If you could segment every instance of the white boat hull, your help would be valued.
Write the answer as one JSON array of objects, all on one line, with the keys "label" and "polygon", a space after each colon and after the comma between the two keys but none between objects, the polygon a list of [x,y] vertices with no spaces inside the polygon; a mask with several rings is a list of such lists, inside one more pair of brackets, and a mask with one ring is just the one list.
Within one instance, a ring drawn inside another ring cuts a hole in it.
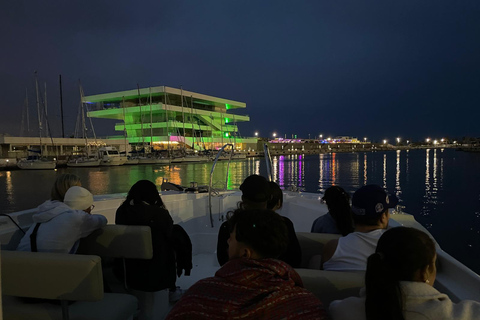
[{"label": "white boat hull", "polygon": [[48,170],[55,169],[56,165],[55,161],[34,160],[19,160],[21,161],[17,162],[17,166],[21,169],[30,170]]},{"label": "white boat hull", "polygon": [[68,161],[67,164],[68,167],[97,167],[99,166],[101,161],[100,159],[94,160],[84,160],[78,159],[76,160]]},{"label": "white boat hull", "polygon": [[106,158],[102,159],[100,165],[103,166],[118,166],[123,165],[127,162],[127,158],[125,157],[108,157],[110,158]]},{"label": "white boat hull", "polygon": [[134,165],[139,164],[139,159],[137,158],[133,159],[127,159],[127,162],[126,160],[125,165]]}]

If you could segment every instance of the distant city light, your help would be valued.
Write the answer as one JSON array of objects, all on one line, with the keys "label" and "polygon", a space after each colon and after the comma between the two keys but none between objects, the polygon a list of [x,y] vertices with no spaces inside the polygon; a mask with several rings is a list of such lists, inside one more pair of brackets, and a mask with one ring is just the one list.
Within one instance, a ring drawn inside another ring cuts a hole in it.
[{"label": "distant city light", "polygon": [[274,139],[275,138],[277,134],[274,132],[273,135]]},{"label": "distant city light", "polygon": [[444,142],[446,140],[443,138],[442,137],[441,142]]},{"label": "distant city light", "polygon": [[387,140],[383,140],[383,144],[386,144],[387,142]]},{"label": "distant city light", "polygon": [[257,138],[259,133],[257,131],[256,133],[255,131],[255,135]]},{"label": "distant city light", "polygon": [[367,137],[364,137],[364,141],[366,142],[367,141]]},{"label": "distant city light", "polygon": [[428,139],[427,137],[426,142],[429,143],[431,139],[429,137]]},{"label": "distant city light", "polygon": [[400,144],[401,139],[402,138],[398,137],[396,139],[398,144],[399,142]]},{"label": "distant city light", "polygon": [[323,138],[323,134],[320,134],[319,137],[321,140]]},{"label": "distant city light", "polygon": [[434,140],[433,143],[436,144],[439,142],[436,140]]}]

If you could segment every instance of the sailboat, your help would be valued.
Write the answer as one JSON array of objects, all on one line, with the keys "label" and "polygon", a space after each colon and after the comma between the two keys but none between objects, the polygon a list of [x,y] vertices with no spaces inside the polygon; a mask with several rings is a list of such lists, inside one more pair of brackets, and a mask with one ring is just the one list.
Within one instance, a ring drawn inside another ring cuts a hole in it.
[{"label": "sailboat", "polygon": [[[85,121],[85,113],[83,101],[83,90],[80,85],[80,94],[81,98],[79,112],[77,120],[77,129],[80,124],[82,128],[82,136],[85,140],[85,149],[79,152],[75,152],[71,155],[67,161],[67,167],[95,167],[99,166],[101,161],[96,153],[91,153],[89,148],[87,132],[87,127]],[[93,124],[92,127],[92,131],[95,132],[93,129]]]},{"label": "sailboat", "polygon": [[37,73],[35,71],[35,80],[36,96],[37,112],[38,116],[39,138],[40,150],[30,149],[28,150],[30,154],[28,155],[26,159],[22,159],[17,162],[17,166],[21,169],[35,170],[44,169],[55,169],[56,165],[56,161],[47,159],[47,158],[42,156],[43,145],[42,140],[42,129],[43,131],[42,122],[42,117],[43,113],[41,113],[40,106],[39,98],[38,85]]}]

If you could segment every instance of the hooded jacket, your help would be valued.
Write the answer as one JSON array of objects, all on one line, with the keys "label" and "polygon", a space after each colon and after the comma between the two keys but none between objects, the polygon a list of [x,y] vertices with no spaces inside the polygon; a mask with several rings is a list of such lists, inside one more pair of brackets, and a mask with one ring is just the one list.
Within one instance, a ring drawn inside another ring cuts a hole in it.
[{"label": "hooded jacket", "polygon": [[39,206],[36,213],[32,215],[33,223],[21,240],[17,248],[18,251],[31,251],[30,237],[37,223],[41,223],[37,233],[37,248],[38,252],[71,253],[75,253],[78,247],[78,240],[87,236],[95,230],[104,226],[107,224],[107,219],[103,215],[89,214],[80,210],[76,210],[72,209],[64,203],[56,200],[48,200]]},{"label": "hooded jacket", "polygon": [[194,284],[175,305],[166,320],[181,319],[203,319],[207,320],[232,319],[312,319],[321,320],[327,318],[326,313],[320,301],[310,292],[303,288],[301,279],[294,269],[284,262],[276,259],[262,259],[258,260],[242,258],[229,261],[217,271],[214,277],[203,279]]}]

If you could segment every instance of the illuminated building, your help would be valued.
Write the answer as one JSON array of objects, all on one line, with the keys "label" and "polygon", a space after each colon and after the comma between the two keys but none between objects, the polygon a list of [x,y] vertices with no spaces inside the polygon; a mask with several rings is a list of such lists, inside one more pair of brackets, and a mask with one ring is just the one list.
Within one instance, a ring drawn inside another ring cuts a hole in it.
[{"label": "illuminated building", "polygon": [[191,150],[218,149],[227,143],[233,143],[237,150],[246,150],[250,147],[256,147],[257,139],[240,137],[236,122],[249,121],[249,116],[231,113],[235,109],[246,108],[246,103],[206,95],[164,86],[156,87],[130,90],[89,96],[84,96],[83,101],[87,107],[89,117],[120,120],[115,125],[115,130],[121,132],[121,136],[116,139],[123,139],[125,131],[130,144],[140,146],[152,146],[154,150],[180,149],[186,148]]}]

